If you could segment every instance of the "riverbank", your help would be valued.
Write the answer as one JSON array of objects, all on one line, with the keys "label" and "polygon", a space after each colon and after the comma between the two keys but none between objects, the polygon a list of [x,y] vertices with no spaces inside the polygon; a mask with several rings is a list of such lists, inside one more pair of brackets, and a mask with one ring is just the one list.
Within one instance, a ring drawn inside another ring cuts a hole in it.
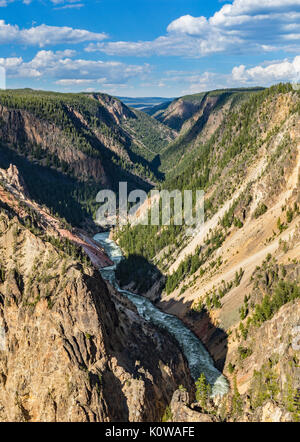
[{"label": "riverbank", "polygon": [[217,370],[211,357],[201,342],[194,333],[187,328],[180,319],[175,316],[165,313],[159,309],[148,299],[142,296],[120,288],[115,279],[115,273],[116,265],[121,261],[123,257],[121,249],[113,240],[109,238],[109,231],[95,235],[94,240],[97,241],[107,254],[110,260],[114,262],[115,265],[100,269],[101,276],[108,282],[120,293],[127,297],[135,306],[138,312],[143,318],[157,326],[169,332],[176,340],[179,346],[183,352],[188,362],[192,376],[196,381],[203,372],[212,387],[212,396],[223,396],[228,390],[228,383],[225,377]]}]

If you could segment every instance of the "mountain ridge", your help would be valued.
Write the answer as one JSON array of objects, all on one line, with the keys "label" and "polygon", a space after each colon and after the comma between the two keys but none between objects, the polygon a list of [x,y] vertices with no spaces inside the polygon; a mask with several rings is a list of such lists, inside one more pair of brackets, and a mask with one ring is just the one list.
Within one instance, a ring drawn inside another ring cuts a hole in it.
[{"label": "mountain ridge", "polygon": [[[296,421],[300,419],[298,370],[300,357],[291,337],[298,325],[300,289],[300,236],[300,185],[300,94],[288,84],[280,84],[265,90],[211,91],[188,99],[197,103],[192,112],[181,116],[179,133],[106,94],[56,94],[32,91],[23,103],[27,91],[17,91],[15,98],[0,93],[0,167],[0,247],[0,316],[5,328],[11,352],[8,356],[0,352],[1,374],[0,411],[2,420],[62,420],[66,414],[71,421],[177,421]],[[184,226],[126,226],[121,232],[112,232],[126,255],[116,273],[130,288],[150,298],[161,309],[180,318],[202,342],[230,383],[230,391],[221,398],[208,398],[206,380],[201,378],[194,385],[185,360],[177,344],[165,333],[140,318],[132,304],[106,284],[94,269],[111,264],[101,249],[89,238],[88,231],[95,232],[90,220],[96,205],[93,201],[95,186],[115,188],[119,180],[128,176],[131,189],[141,184],[144,189],[205,189],[205,217],[204,231],[195,229],[194,236],[187,235]],[[57,359],[56,371],[61,379],[71,370],[73,382],[55,384],[55,375],[49,377],[50,391],[44,391],[42,378],[23,364],[29,341],[34,343],[29,351],[30,359],[44,361],[35,344],[41,340],[46,353]],[[40,334],[31,333],[38,320],[51,334],[54,344]],[[33,384],[41,394],[43,410],[32,390]],[[14,357],[20,362],[21,372],[14,367]],[[152,175],[145,175],[146,166],[152,167]],[[29,376],[25,383],[22,373],[28,369]],[[67,168],[73,163],[76,167],[71,171]],[[20,330],[25,322],[27,332]],[[17,390],[16,397],[8,392]]]},{"label": "mountain ridge", "polygon": [[[299,356],[287,336],[297,324],[297,312],[293,317],[293,325],[289,323],[289,311],[299,312],[300,280],[299,206],[300,200],[300,156],[299,93],[289,85],[278,85],[243,98],[228,107],[215,125],[210,122],[214,109],[209,114],[200,131],[182,148],[179,142],[179,152],[175,149],[170,158],[170,163],[176,163],[176,173],[168,176],[161,189],[205,189],[205,224],[194,231],[194,236],[185,235],[185,226],[150,227],[138,226],[123,229],[117,236],[120,245],[129,257],[134,254],[143,256],[162,273],[166,281],[164,290],[158,288],[151,296],[160,298],[157,305],[166,312],[178,316],[202,339],[218,367],[222,367],[231,384],[231,392],[224,403],[226,420],[249,421],[275,419],[276,412],[283,420],[296,420],[300,418],[298,400],[300,386],[297,371]],[[289,351],[282,363],[272,352],[272,340],[267,330],[275,326],[278,317],[284,318],[284,337],[281,344]],[[270,348],[265,354],[255,342],[259,334],[261,348]],[[269,376],[278,384],[275,395]],[[179,156],[183,156],[183,169],[177,166]],[[237,408],[231,409],[233,400]],[[273,361],[269,367],[268,357]]]},{"label": "mountain ridge", "polygon": [[[10,91],[0,91],[0,130],[2,154],[0,160],[0,167],[7,168],[11,162],[17,165],[22,174],[27,176],[27,184],[30,188],[32,197],[51,206],[55,212],[71,221],[77,223],[81,211],[75,208],[81,207],[85,212],[84,219],[95,212],[95,200],[97,192],[103,188],[109,188],[118,192],[118,181],[127,181],[130,189],[140,188],[148,191],[161,176],[157,169],[157,158],[161,149],[174,137],[173,132],[161,125],[155,120],[136,110],[130,109],[119,101],[105,94],[62,94],[39,91],[18,90]],[[55,190],[57,196],[52,198],[46,188],[56,182],[60,183]],[[31,167],[33,176],[28,173]]]}]

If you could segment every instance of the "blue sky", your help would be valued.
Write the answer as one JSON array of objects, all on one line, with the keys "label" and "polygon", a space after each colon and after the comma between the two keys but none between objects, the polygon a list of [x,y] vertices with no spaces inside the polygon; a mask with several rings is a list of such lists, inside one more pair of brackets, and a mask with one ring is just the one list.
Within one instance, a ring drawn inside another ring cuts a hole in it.
[{"label": "blue sky", "polygon": [[6,71],[6,84],[7,88],[26,87],[63,91],[100,91],[123,96],[156,96],[173,97],[217,88],[261,85],[265,86],[282,81],[300,81],[300,0],[237,0],[231,1],[205,0],[0,0],[0,67]]}]

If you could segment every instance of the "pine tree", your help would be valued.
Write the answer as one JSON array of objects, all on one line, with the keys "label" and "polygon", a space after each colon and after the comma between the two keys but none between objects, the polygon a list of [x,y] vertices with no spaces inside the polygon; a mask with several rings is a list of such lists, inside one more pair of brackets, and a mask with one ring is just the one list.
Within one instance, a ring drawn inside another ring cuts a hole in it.
[{"label": "pine tree", "polygon": [[236,416],[240,416],[243,410],[243,404],[240,393],[239,392],[237,386],[237,381],[235,376],[234,378],[234,388],[232,404],[232,410],[234,415]]},{"label": "pine tree", "polygon": [[201,407],[205,409],[206,407],[207,401],[211,393],[211,387],[209,383],[207,381],[204,373],[201,373],[200,377],[198,379],[195,384],[196,386],[196,401],[200,403]]}]

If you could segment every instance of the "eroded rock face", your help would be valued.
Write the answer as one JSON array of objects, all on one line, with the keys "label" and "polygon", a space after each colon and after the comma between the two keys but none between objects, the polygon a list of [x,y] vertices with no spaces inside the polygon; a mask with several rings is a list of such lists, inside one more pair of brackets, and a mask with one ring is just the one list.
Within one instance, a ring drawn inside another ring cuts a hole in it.
[{"label": "eroded rock face", "polygon": [[88,179],[92,179],[103,184],[107,184],[108,180],[104,170],[102,162],[99,158],[95,158],[78,149],[75,143],[71,141],[64,131],[54,124],[38,118],[26,110],[9,109],[4,106],[0,105],[0,118],[3,122],[0,128],[0,135],[3,142],[17,146],[21,143],[32,146],[38,146],[44,151],[53,156],[57,156],[60,161],[63,161],[71,167],[75,176],[84,180]]},{"label": "eroded rock face", "polygon": [[159,421],[179,383],[191,388],[192,382],[187,365],[180,351],[170,336],[154,328],[139,317],[131,303],[106,286],[99,273],[88,266],[80,264],[19,224],[16,217],[12,218],[2,211],[0,226],[1,273],[0,290],[0,325],[3,332],[0,353],[0,421]]},{"label": "eroded rock face", "polygon": [[262,416],[261,417],[259,421],[264,422],[292,422],[292,417],[290,413],[280,407],[279,407],[271,401],[269,401],[265,403],[265,404],[259,411],[258,409],[258,414]]},{"label": "eroded rock face", "polygon": [[11,164],[7,170],[1,169],[0,170],[0,179],[6,182],[6,184],[10,186],[14,189],[21,193],[24,197],[28,196],[28,192],[27,187],[23,178],[20,174],[18,169],[15,165]]},{"label": "eroded rock face", "polygon": [[176,390],[173,395],[170,407],[173,422],[212,422],[217,421],[212,415],[195,410],[190,407],[190,403],[189,394],[187,391]]},{"label": "eroded rock face", "polygon": [[[237,372],[237,380],[240,391],[244,392],[250,387],[252,380],[254,371],[261,370],[262,366],[275,357],[274,365],[274,369],[278,374],[278,383],[283,391],[288,377],[293,381],[294,388],[300,388],[300,368],[290,362],[294,358],[299,358],[299,348],[296,344],[297,336],[293,334],[298,328],[300,324],[300,300],[295,301],[283,306],[275,316],[271,320],[267,321],[254,333],[246,340],[244,345],[252,346],[253,350],[252,354],[244,360]],[[260,343],[262,345],[254,345]]]},{"label": "eroded rock face", "polygon": [[[263,323],[261,327],[253,331],[243,343],[244,346],[248,346],[254,351],[242,361],[239,360],[237,348],[232,348],[230,353],[231,361],[235,368],[234,374],[230,375],[231,380],[235,379],[240,395],[240,413],[233,414],[233,396],[237,394],[233,390],[229,396],[228,420],[233,420],[255,422],[284,422],[299,421],[300,370],[299,365],[299,335],[300,301],[296,300],[282,307],[270,320]],[[274,394],[269,393],[274,390]]]}]

